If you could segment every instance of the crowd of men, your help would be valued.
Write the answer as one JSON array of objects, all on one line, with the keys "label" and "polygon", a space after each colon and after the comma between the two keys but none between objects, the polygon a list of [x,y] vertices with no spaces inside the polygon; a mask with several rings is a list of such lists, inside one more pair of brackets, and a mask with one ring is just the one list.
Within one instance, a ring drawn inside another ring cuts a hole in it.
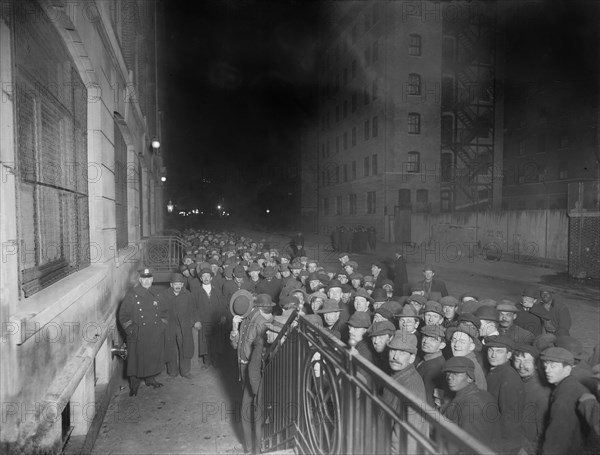
[{"label": "crowd of men", "polygon": [[[377,259],[361,266],[343,251],[337,264],[321,264],[315,259],[303,256],[292,257],[267,244],[230,233],[186,231],[183,238],[189,245],[179,271],[172,276],[170,288],[158,293],[153,290],[151,269],[140,270],[139,285],[129,291],[119,311],[119,320],[127,335],[130,394],[136,395],[141,379],[154,388],[162,385],[155,379],[166,363],[168,375],[190,378],[191,359],[197,354],[206,369],[211,367],[231,345],[235,350],[243,389],[242,409],[252,408],[261,398],[260,382],[265,347],[275,339],[294,310],[356,351],[414,394],[490,448],[502,454],[570,454],[597,451],[600,430],[599,403],[600,354],[597,345],[590,356],[572,331],[569,309],[556,298],[551,288],[527,288],[512,300],[494,300],[486,296],[452,296],[432,266],[424,265],[422,278],[409,282],[401,251],[395,253],[393,271]],[[260,418],[242,420],[245,450],[257,452],[261,436]],[[194,352],[194,329],[198,338],[198,350]],[[399,406],[390,395],[385,401]],[[399,450],[393,439],[392,452]]]}]

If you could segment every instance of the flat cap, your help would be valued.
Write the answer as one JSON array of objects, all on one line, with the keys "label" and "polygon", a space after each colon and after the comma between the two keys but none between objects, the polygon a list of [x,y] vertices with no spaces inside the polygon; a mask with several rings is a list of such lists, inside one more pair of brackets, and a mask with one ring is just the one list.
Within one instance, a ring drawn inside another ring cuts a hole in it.
[{"label": "flat cap", "polygon": [[387,346],[391,349],[395,350],[399,350],[411,353],[416,355],[418,342],[416,336],[403,330],[396,330],[392,339],[388,341]]},{"label": "flat cap", "polygon": [[215,276],[214,275],[213,271],[209,268],[208,267],[204,267],[199,270],[198,274],[200,277],[204,274],[210,274],[211,276]]},{"label": "flat cap", "polygon": [[304,318],[309,322],[314,325],[321,327],[323,327],[323,322],[320,316],[319,316],[315,314],[311,314],[309,315],[305,315]]},{"label": "flat cap", "polygon": [[372,297],[371,297],[365,289],[360,288],[360,289],[357,290],[354,296],[355,300],[357,297],[362,298],[363,298],[372,303],[373,301]]},{"label": "flat cap", "polygon": [[266,278],[273,277],[274,277],[276,273],[276,271],[275,267],[271,266],[267,266],[262,272],[263,276],[268,277]]},{"label": "flat cap", "polygon": [[581,341],[573,337],[569,336],[559,336],[554,343],[556,347],[564,348],[570,352],[576,360],[581,360],[584,356],[584,349]]},{"label": "flat cap", "polygon": [[573,354],[564,348],[558,347],[550,347],[543,351],[540,357],[542,361],[563,362],[569,365],[574,365],[574,358]]},{"label": "flat cap", "polygon": [[409,304],[405,304],[402,308],[401,312],[394,315],[398,318],[410,317],[419,319],[419,316],[416,310],[413,306]]},{"label": "flat cap", "polygon": [[514,352],[517,353],[529,353],[534,359],[538,359],[540,355],[540,352],[537,347],[527,344],[520,344],[515,347]]},{"label": "flat cap", "polygon": [[496,306],[496,309],[500,312],[513,312],[515,313],[519,311],[514,302],[504,299],[506,300],[500,300]]},{"label": "flat cap", "polygon": [[458,304],[458,299],[452,296],[443,296],[439,301],[442,305],[443,306],[457,306]]},{"label": "flat cap", "polygon": [[248,272],[252,272],[256,271],[260,272],[262,270],[260,265],[258,263],[252,262],[248,267]]},{"label": "flat cap", "polygon": [[348,325],[355,328],[369,328],[371,324],[371,320],[369,316],[366,312],[356,312],[349,318]]},{"label": "flat cap", "polygon": [[298,270],[303,268],[302,264],[299,262],[295,260],[291,262],[289,266],[290,270]]},{"label": "flat cap", "polygon": [[383,302],[387,301],[388,295],[387,297],[387,293],[384,289],[380,288],[376,288],[371,295],[372,298],[374,302]]},{"label": "flat cap", "polygon": [[427,300],[424,296],[418,295],[412,295],[407,298],[407,301],[413,301],[418,303],[422,305],[426,305],[427,301]]},{"label": "flat cap", "polygon": [[349,253],[345,252],[341,252],[340,254],[339,252],[338,259],[342,259],[344,257],[349,257]]},{"label": "flat cap", "polygon": [[437,338],[445,340],[445,336],[446,330],[443,326],[439,325],[425,325],[420,328],[421,333],[425,336]]},{"label": "flat cap", "polygon": [[349,279],[352,280],[357,279],[361,280],[363,279],[363,275],[357,272],[352,272],[354,273],[350,274]]},{"label": "flat cap", "polygon": [[290,295],[282,297],[281,297],[279,301],[279,306],[283,309],[285,310],[290,309],[295,309],[299,307],[300,302],[298,298],[294,296]]},{"label": "flat cap", "polygon": [[233,273],[234,277],[241,278],[245,276],[246,272],[243,266],[239,265],[234,268]]},{"label": "flat cap", "polygon": [[475,350],[481,350],[482,345],[479,339],[479,333],[477,329],[471,325],[465,324],[460,322],[458,326],[449,327],[446,331],[446,340],[451,341],[453,334],[457,332],[461,332],[467,334],[473,341],[475,345]]},{"label": "flat cap", "polygon": [[433,301],[427,301],[426,305],[422,311],[423,313],[432,312],[433,312],[443,317],[444,315],[443,311],[442,306],[439,302]]},{"label": "flat cap", "polygon": [[184,285],[187,281],[187,280],[181,273],[177,272],[176,272],[171,275],[171,278],[170,282],[173,283],[184,283]]},{"label": "flat cap", "polygon": [[481,327],[481,321],[477,316],[472,313],[461,313],[458,318],[458,323],[465,322],[470,323],[474,325],[477,330]]},{"label": "flat cap", "polygon": [[383,278],[385,279],[381,280],[381,287],[384,288],[387,286],[392,288],[393,290],[394,286],[394,285],[393,281],[388,278]]},{"label": "flat cap", "polygon": [[515,347],[514,341],[510,338],[506,336],[500,335],[491,335],[493,336],[488,336],[484,338],[484,343],[486,347],[497,347],[506,348],[513,351]]},{"label": "flat cap", "polygon": [[371,263],[372,267],[374,265],[379,268],[382,269],[384,268],[384,266],[382,262],[378,260],[373,260]]},{"label": "flat cap", "polygon": [[371,338],[372,337],[383,335],[388,335],[393,336],[396,329],[394,325],[390,321],[386,320],[387,321],[382,321],[373,323],[369,329],[368,334]]},{"label": "flat cap", "polygon": [[379,314],[385,318],[391,321],[393,317],[402,311],[403,305],[398,302],[394,301],[389,301],[382,304],[374,313]]},{"label": "flat cap", "polygon": [[466,357],[462,356],[454,357],[447,360],[442,368],[442,372],[466,373],[471,379],[475,380],[475,374],[474,372],[475,366],[472,360]]},{"label": "flat cap", "polygon": [[339,280],[335,279],[334,279],[329,282],[329,284],[326,290],[328,291],[333,288],[342,288],[342,285]]}]

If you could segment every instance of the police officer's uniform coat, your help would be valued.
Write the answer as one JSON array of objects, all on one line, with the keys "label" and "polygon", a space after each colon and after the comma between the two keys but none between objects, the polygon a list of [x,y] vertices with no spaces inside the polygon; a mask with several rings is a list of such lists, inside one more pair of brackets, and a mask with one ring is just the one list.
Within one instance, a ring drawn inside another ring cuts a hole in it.
[{"label": "police officer's uniform coat", "polygon": [[159,301],[157,288],[152,287],[146,289],[140,284],[127,291],[119,310],[119,321],[122,327],[126,330],[131,326],[136,328],[137,332],[127,338],[128,357],[127,362],[127,376],[150,377],[159,374],[162,370],[165,362],[164,349],[167,324],[163,320],[168,321],[168,311]]}]

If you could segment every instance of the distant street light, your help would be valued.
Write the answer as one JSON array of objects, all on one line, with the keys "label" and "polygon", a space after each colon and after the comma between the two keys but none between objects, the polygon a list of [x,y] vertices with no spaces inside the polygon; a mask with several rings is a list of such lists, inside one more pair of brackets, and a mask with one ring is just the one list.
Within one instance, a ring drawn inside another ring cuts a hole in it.
[{"label": "distant street light", "polygon": [[167,178],[164,176],[162,176],[160,180],[162,181],[160,182],[164,182],[162,183],[166,182]]},{"label": "distant street light", "polygon": [[217,208],[220,212],[221,209],[221,205],[218,205]]},{"label": "distant street light", "polygon": [[151,144],[154,149],[156,149],[160,148],[160,143],[158,139],[154,139]]},{"label": "distant street light", "polygon": [[268,209],[266,209],[266,213],[269,214],[270,212],[270,210]]},{"label": "distant street light", "polygon": [[174,209],[174,203],[173,205],[172,201],[169,201],[167,205],[167,209],[168,213],[172,213]]}]

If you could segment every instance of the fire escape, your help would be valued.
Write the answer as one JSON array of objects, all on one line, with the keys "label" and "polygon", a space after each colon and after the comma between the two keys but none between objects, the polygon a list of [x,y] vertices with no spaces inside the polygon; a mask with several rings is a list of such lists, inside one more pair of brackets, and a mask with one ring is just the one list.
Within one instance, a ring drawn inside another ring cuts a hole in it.
[{"label": "fire escape", "polygon": [[490,10],[477,11],[459,18],[453,16],[443,23],[444,44],[443,49],[442,118],[442,200],[448,200],[446,210],[477,210],[490,208],[492,204],[492,193],[494,144],[494,15]]}]

